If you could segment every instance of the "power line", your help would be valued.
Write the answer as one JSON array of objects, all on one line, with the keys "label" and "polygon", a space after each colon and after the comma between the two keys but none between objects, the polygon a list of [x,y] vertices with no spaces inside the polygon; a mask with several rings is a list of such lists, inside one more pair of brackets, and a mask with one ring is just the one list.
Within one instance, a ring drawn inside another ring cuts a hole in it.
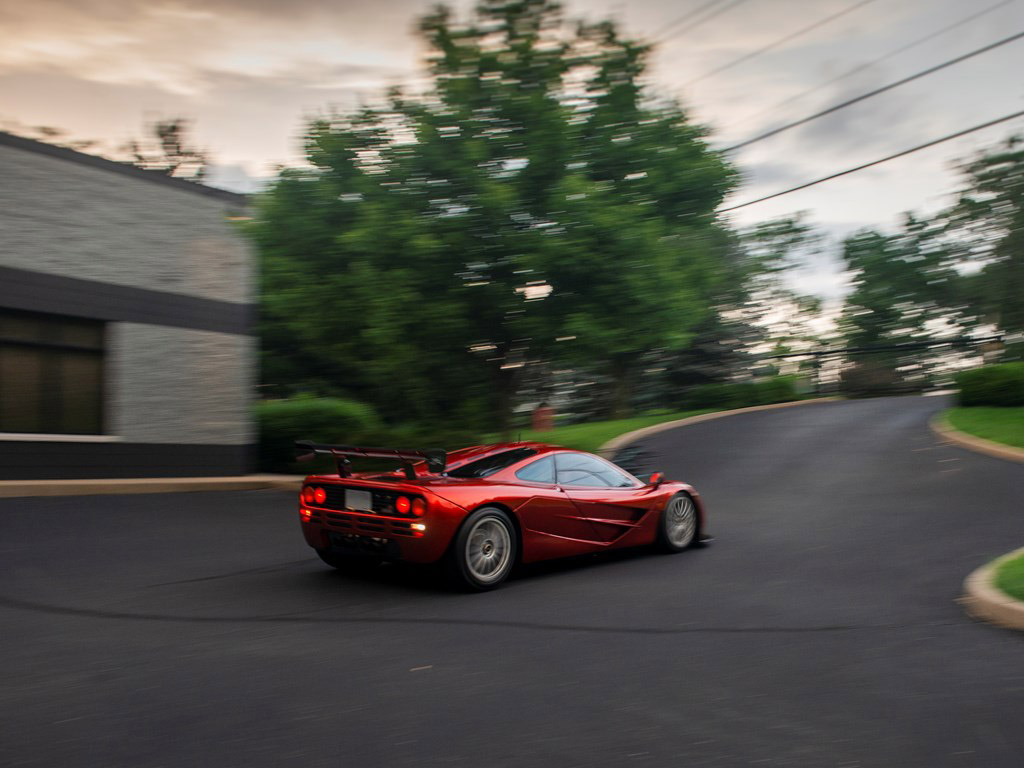
[{"label": "power line", "polygon": [[773,105],[748,116],[743,122],[750,122],[766,114],[777,110],[837,82],[867,69],[934,39],[942,35],[990,13],[1017,0],[1003,0],[982,10],[964,17],[953,23],[870,61],[854,67],[832,78],[793,96],[787,98]]},{"label": "power line", "polygon": [[[746,1],[747,0],[734,0],[717,10],[697,20],[681,29],[659,39],[655,40],[655,43],[662,43],[673,38],[678,37],[719,16]],[[674,25],[695,14],[689,14],[682,19],[678,19],[668,26]],[[714,4],[710,3],[696,10],[699,11]]]},{"label": "power line", "polygon": [[922,150],[963,136],[1016,118],[1024,116],[1024,110],[1017,112],[928,142],[874,161],[862,164],[791,188],[719,210],[719,213],[729,212],[771,199],[792,193],[836,178],[854,173]]},{"label": "power line", "polygon": [[683,23],[698,15],[709,8],[721,2],[723,0],[709,0],[709,1],[670,22],[663,27],[661,31],[661,35],[666,35],[671,29],[679,24]]},{"label": "power line", "polygon": [[761,48],[740,57],[709,71],[698,77],[684,84],[685,88],[760,55],[829,23],[877,0],[860,0],[852,5],[834,14],[775,41]]},{"label": "power line", "polygon": [[917,73],[840,103],[808,116],[786,124],[724,149],[723,151],[728,152],[745,147],[821,117],[865,100],[900,86],[1002,46],[1024,37],[1024,31],[939,64]]}]

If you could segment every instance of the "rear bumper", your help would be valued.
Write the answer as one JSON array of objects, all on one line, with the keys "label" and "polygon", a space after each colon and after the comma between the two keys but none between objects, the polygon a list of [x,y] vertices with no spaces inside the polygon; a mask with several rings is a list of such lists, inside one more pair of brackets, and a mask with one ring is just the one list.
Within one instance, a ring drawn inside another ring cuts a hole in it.
[{"label": "rear bumper", "polygon": [[[343,510],[330,510],[302,506],[310,512],[308,521],[300,517],[302,530],[307,543],[315,549],[337,549],[344,538],[353,545],[368,551],[375,550],[387,558],[419,563],[437,562],[445,553],[461,519],[461,515],[441,514],[434,510],[422,519],[385,517],[381,515]],[[415,526],[422,526],[424,530],[418,530]]]}]

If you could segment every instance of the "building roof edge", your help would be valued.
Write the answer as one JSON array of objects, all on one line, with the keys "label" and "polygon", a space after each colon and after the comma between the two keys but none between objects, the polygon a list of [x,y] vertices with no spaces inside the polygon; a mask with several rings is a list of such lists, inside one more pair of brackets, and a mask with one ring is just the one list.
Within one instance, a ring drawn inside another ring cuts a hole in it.
[{"label": "building roof edge", "polygon": [[97,156],[0,131],[0,145],[37,153],[148,181],[245,207],[249,203],[247,195],[224,190],[179,178],[169,176],[160,172],[142,169],[130,164],[118,162]]}]

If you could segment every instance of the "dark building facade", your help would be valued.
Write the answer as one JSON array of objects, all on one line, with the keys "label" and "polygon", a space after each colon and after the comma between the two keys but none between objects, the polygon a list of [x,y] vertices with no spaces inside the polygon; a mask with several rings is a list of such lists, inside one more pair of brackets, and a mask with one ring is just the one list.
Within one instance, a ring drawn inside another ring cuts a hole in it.
[{"label": "dark building facade", "polygon": [[0,132],[0,479],[227,475],[251,472],[253,433],[250,412],[256,361],[253,254],[232,220],[245,217],[246,197]]}]

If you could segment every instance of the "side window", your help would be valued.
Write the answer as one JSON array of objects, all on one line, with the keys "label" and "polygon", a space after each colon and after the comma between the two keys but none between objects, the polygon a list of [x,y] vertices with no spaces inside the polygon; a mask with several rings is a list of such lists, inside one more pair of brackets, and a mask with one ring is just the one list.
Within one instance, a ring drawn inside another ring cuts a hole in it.
[{"label": "side window", "polygon": [[624,474],[609,464],[594,457],[583,454],[557,454],[557,470],[558,484],[566,486],[615,487],[631,487],[635,484]]},{"label": "side window", "polygon": [[537,460],[527,465],[516,472],[516,477],[522,481],[550,484],[554,484],[555,480],[555,468],[554,459],[551,455]]},{"label": "side window", "polygon": [[447,476],[461,478],[485,478],[514,464],[536,453],[536,449],[528,448],[519,448],[495,453],[457,467],[448,471]]}]

